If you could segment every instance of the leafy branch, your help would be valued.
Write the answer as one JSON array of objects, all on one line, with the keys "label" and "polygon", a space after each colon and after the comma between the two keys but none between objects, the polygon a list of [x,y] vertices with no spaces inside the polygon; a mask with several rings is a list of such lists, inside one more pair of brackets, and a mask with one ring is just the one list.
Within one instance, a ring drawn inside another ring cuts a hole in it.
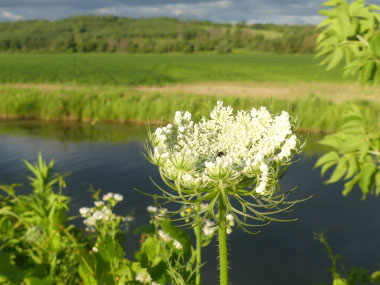
[{"label": "leafy branch", "polygon": [[324,3],[323,6],[332,7],[332,9],[319,11],[321,14],[327,17],[317,26],[322,29],[317,41],[316,57],[325,57],[320,64],[327,65],[327,70],[334,68],[341,62],[345,61],[345,75],[359,74],[359,82],[363,85],[376,83],[380,76],[380,14],[376,11],[380,11],[380,6],[374,5],[366,5],[364,0],[358,0],[354,1],[349,4],[346,0],[331,0]]}]

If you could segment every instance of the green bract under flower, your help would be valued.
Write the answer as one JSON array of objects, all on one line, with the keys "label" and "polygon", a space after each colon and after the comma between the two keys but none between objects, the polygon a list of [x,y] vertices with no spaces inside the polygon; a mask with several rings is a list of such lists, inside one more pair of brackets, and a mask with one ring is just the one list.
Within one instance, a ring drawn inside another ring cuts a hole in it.
[{"label": "green bract under flower", "polygon": [[166,178],[175,182],[176,186],[182,188],[187,194],[189,189],[204,192],[213,189],[222,187],[228,192],[242,190],[241,186],[250,194],[265,196],[269,196],[277,192],[278,178],[281,167],[288,164],[297,149],[297,139],[293,132],[294,128],[287,112],[283,111],[280,115],[272,116],[264,106],[257,110],[253,108],[250,112],[244,111],[239,111],[235,114],[230,106],[223,106],[223,101],[218,101],[216,107],[211,111],[209,119],[203,118],[197,123],[193,122],[189,112],[176,112],[173,122],[165,127],[158,128],[149,136],[153,149],[149,154],[151,161],[160,167],[160,171]]}]

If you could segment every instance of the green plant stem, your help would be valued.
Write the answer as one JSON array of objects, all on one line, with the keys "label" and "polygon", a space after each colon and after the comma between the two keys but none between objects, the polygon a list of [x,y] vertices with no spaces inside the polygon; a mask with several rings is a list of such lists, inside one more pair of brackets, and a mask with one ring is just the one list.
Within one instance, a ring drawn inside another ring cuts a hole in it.
[{"label": "green plant stem", "polygon": [[225,216],[226,210],[225,205],[222,198],[220,198],[219,201],[218,215],[219,221],[218,231],[219,245],[219,251],[220,273],[220,285],[228,285],[228,265],[227,244],[226,225]]},{"label": "green plant stem", "polygon": [[202,256],[201,255],[202,245],[201,226],[200,208],[200,204],[198,203],[196,211],[197,215],[196,218],[195,227],[194,232],[195,230],[196,240],[196,257],[197,261],[196,262],[196,285],[200,285],[201,283],[201,270],[200,272],[201,266],[201,260]]}]

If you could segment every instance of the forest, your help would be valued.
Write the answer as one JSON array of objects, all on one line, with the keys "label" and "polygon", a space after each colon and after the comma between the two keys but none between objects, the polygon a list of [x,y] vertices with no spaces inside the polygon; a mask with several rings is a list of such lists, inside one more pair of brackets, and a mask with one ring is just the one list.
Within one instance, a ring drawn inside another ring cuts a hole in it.
[{"label": "forest", "polygon": [[315,48],[315,42],[318,35],[317,29],[311,25],[248,24],[243,22],[237,24],[223,23],[215,23],[208,21],[184,21],[172,18],[149,18],[135,19],[112,16],[73,16],[68,18],[53,21],[43,20],[32,20],[0,23],[0,52],[69,52],[111,52],[134,53],[155,53],[213,51],[220,53],[229,53],[236,49],[282,53],[312,53]]}]

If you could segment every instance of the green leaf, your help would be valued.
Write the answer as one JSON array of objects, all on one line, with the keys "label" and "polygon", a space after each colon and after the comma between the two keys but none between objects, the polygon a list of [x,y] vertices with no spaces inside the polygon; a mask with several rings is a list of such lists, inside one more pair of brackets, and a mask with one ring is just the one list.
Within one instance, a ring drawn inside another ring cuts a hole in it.
[{"label": "green leaf", "polygon": [[373,61],[369,61],[365,63],[361,71],[360,72],[360,82],[362,86],[364,86],[368,83],[372,83],[373,79],[374,81],[374,76],[376,72],[377,67],[375,62]]},{"label": "green leaf", "polygon": [[1,252],[0,253],[0,277],[6,277],[6,279],[11,281],[12,283],[16,284],[20,284],[23,280],[23,274],[21,270],[19,268],[12,264],[11,260],[11,256],[9,253]]},{"label": "green leaf", "polygon": [[339,3],[339,1],[335,0],[329,0],[331,1],[327,1],[322,4],[322,6],[337,6]]},{"label": "green leaf", "polygon": [[83,284],[88,285],[94,285],[98,284],[97,280],[94,278],[92,274],[84,264],[80,264],[78,267],[78,272],[82,280]]},{"label": "green leaf", "polygon": [[380,193],[380,170],[377,170],[377,172],[375,176],[376,193],[376,195],[377,197]]},{"label": "green leaf", "polygon": [[336,47],[331,57],[330,63],[329,64],[326,69],[326,70],[330,70],[337,66],[342,59],[344,54],[343,51],[343,49],[339,47]]},{"label": "green leaf", "polygon": [[147,225],[142,225],[137,227],[133,232],[133,234],[153,234],[155,231],[155,226],[153,224],[149,224]]},{"label": "green leaf", "polygon": [[183,254],[185,259],[190,255],[192,242],[190,237],[188,233],[182,230],[177,227],[173,227],[170,222],[171,221],[164,221],[161,225],[163,230],[168,233],[171,237],[177,240],[182,244],[183,248]]},{"label": "green leaf", "polygon": [[339,155],[334,151],[331,151],[325,154],[317,160],[317,161],[314,167],[319,167],[327,163],[327,162],[336,161],[339,159]]},{"label": "green leaf", "polygon": [[349,15],[348,15],[346,10],[340,10],[338,14],[338,20],[342,33],[345,38],[352,36],[354,33],[354,31],[352,31],[351,26]]},{"label": "green leaf", "polygon": [[321,171],[321,176],[323,177],[327,170],[331,168],[331,167],[337,163],[336,161],[331,161],[333,162],[328,162],[322,166]]},{"label": "green leaf", "polygon": [[141,247],[141,250],[137,253],[136,254],[136,259],[140,261],[142,266],[149,266],[153,267],[157,265],[162,261],[162,257],[160,255],[160,241],[157,240],[153,237],[148,237],[144,242]]},{"label": "green leaf", "polygon": [[342,194],[343,196],[347,196],[352,190],[355,185],[359,182],[360,178],[360,174],[357,175],[352,179],[344,184],[344,188]]},{"label": "green leaf", "polygon": [[335,148],[339,149],[340,141],[336,139],[336,136],[332,135],[328,135],[318,142],[321,144]]},{"label": "green leaf", "polygon": [[380,280],[380,271],[376,271],[372,273],[371,276],[371,281],[374,282],[379,282]]},{"label": "green leaf", "polygon": [[338,277],[340,278],[334,278],[333,285],[349,285],[346,279],[342,278]]},{"label": "green leaf", "polygon": [[341,179],[347,170],[347,159],[344,157],[342,157],[339,161],[329,180],[326,181],[327,184],[334,183]]},{"label": "green leaf", "polygon": [[373,180],[374,175],[376,172],[376,166],[372,163],[365,163],[363,167],[361,172],[360,177],[359,185],[362,190],[363,194],[363,198],[365,198],[370,191],[371,185],[372,185],[374,181]]},{"label": "green leaf", "polygon": [[349,156],[348,159],[348,169],[347,173],[345,177],[345,179],[348,179],[352,177],[353,175],[359,171],[359,166],[355,157],[356,156]]}]

